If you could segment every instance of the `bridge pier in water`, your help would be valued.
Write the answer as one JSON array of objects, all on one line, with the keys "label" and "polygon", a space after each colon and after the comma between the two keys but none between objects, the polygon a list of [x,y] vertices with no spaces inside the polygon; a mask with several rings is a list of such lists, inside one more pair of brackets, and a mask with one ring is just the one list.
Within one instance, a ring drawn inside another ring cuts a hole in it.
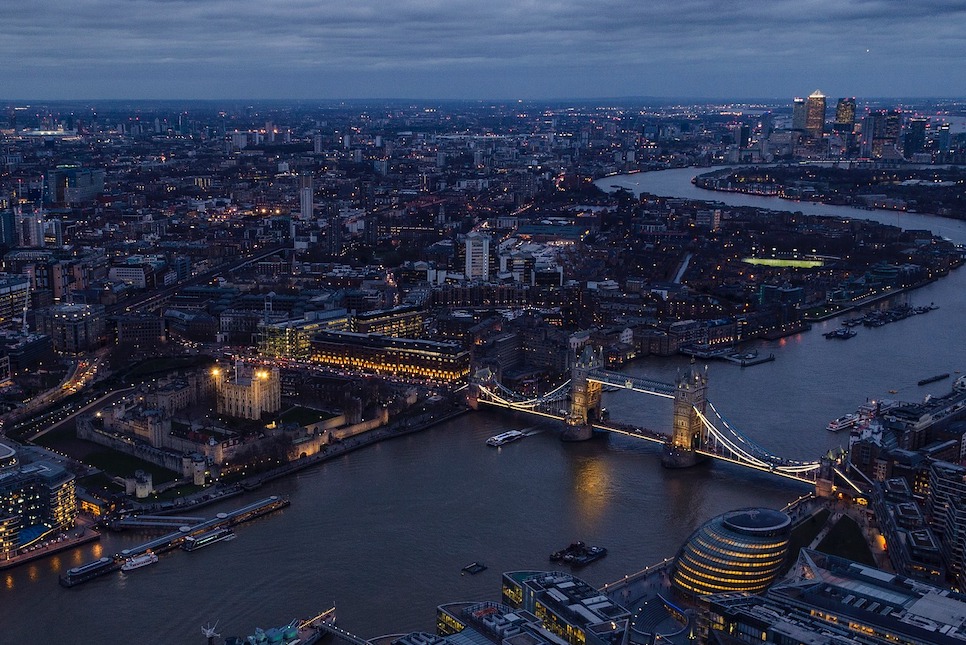
[{"label": "bridge pier in water", "polygon": [[708,445],[708,434],[703,418],[706,413],[707,401],[707,367],[703,371],[696,369],[693,360],[686,372],[677,376],[675,382],[672,435],[664,446],[662,457],[662,465],[668,468],[684,468],[693,466],[708,458],[698,452]]},{"label": "bridge pier in water", "polygon": [[590,372],[601,367],[600,353],[597,348],[588,345],[584,347],[574,364],[571,374],[571,397],[570,408],[565,420],[565,426],[561,438],[565,441],[578,441],[589,440],[593,434],[593,424],[599,422],[601,418],[601,395],[602,387],[601,383],[589,379]]}]

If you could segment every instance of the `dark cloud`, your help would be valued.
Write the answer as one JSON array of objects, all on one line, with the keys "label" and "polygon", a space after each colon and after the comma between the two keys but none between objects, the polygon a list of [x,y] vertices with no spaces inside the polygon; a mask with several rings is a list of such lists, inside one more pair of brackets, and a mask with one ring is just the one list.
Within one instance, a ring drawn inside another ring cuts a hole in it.
[{"label": "dark cloud", "polygon": [[637,95],[666,96],[785,96],[820,87],[831,95],[899,96],[964,94],[961,61],[966,60],[966,1],[960,0],[579,0],[152,0],[47,0],[36,3],[5,2],[0,12],[0,91],[7,97],[67,98],[364,97],[561,97]]}]

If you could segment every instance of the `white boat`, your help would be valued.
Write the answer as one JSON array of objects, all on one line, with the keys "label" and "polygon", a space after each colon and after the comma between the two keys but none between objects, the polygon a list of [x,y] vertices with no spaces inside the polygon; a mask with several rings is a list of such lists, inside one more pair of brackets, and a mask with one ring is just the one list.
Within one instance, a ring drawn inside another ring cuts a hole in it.
[{"label": "white boat", "polygon": [[956,379],[952,386],[953,391],[960,392],[966,391],[966,375],[962,375]]},{"label": "white boat", "polygon": [[518,430],[510,430],[494,436],[486,440],[486,444],[494,447],[498,447],[510,442],[518,440],[524,437],[524,433]]},{"label": "white boat", "polygon": [[828,424],[827,429],[832,432],[836,432],[853,426],[858,422],[859,418],[857,414],[847,414],[832,421]]},{"label": "white boat", "polygon": [[125,572],[130,571],[159,562],[158,556],[151,551],[147,551],[146,553],[126,559],[125,563],[121,565],[121,570]]}]

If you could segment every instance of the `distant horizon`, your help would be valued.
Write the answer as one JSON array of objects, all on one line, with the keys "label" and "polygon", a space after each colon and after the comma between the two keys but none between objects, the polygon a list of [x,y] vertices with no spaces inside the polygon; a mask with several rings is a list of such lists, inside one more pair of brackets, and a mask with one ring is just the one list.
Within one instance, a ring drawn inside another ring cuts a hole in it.
[{"label": "distant horizon", "polygon": [[163,100],[170,95],[205,100],[228,96],[329,97],[466,97],[458,100],[572,100],[545,97],[762,97],[796,97],[820,87],[827,96],[934,97],[965,93],[961,62],[966,59],[966,0],[881,0],[853,2],[834,0],[738,0],[719,6],[707,0],[677,0],[673,3],[604,0],[593,7],[576,0],[491,0],[485,4],[466,0],[358,0],[348,3],[277,0],[207,0],[203,2],[172,2],[168,0],[74,0],[39,9],[28,3],[4,3],[0,15],[0,87],[16,96],[61,97],[30,100],[107,100],[70,97],[114,97],[118,100]]},{"label": "distant horizon", "polygon": [[[122,103],[241,103],[247,102],[270,103],[361,103],[365,102],[460,103],[484,104],[489,103],[506,104],[521,103],[525,104],[540,103],[598,103],[608,101],[639,102],[658,102],[664,104],[683,102],[699,105],[719,103],[741,104],[790,102],[797,97],[806,97],[806,93],[786,96],[728,97],[723,96],[645,95],[528,98],[508,97],[465,98],[453,97],[385,97],[371,96],[322,98],[264,97],[191,98],[187,97],[151,98],[128,97],[98,98],[85,97],[77,98],[0,98],[0,103],[9,105],[23,103],[86,103],[99,102]],[[828,99],[853,98],[860,102],[947,101],[966,101],[966,92],[962,95],[903,95],[862,96],[851,94],[825,95]]]}]

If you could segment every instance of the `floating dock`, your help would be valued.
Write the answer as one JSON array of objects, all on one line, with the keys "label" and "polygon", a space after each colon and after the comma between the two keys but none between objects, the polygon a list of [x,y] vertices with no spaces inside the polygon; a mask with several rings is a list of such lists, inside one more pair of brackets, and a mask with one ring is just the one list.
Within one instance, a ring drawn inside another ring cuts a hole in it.
[{"label": "floating dock", "polygon": [[60,584],[66,587],[72,587],[104,574],[118,570],[127,559],[152,551],[156,553],[166,552],[179,547],[189,536],[194,537],[216,529],[229,527],[252,520],[290,505],[288,498],[272,496],[226,513],[219,513],[215,518],[198,523],[192,526],[181,526],[179,530],[165,535],[123,551],[113,557],[104,557],[70,569],[60,577]]}]

